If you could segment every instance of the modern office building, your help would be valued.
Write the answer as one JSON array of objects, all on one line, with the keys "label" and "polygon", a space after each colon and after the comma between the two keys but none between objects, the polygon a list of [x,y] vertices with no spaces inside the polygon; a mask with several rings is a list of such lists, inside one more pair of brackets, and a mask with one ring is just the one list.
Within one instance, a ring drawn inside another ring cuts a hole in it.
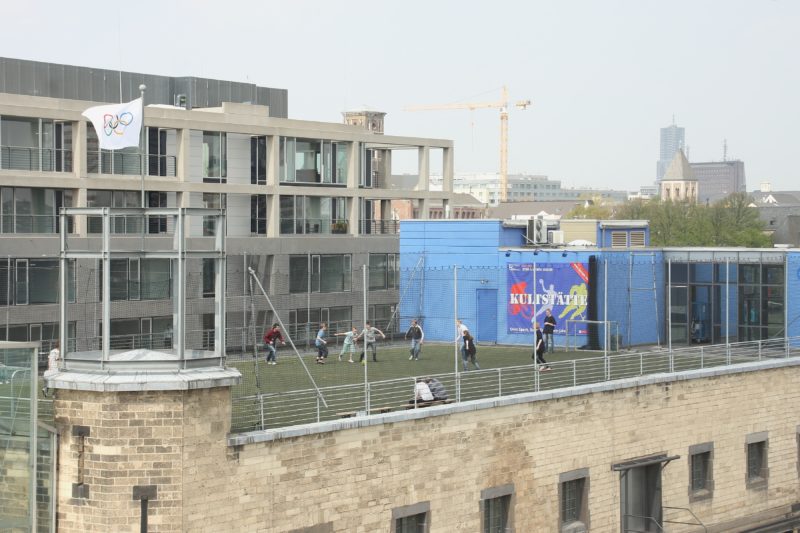
[{"label": "modern office building", "polygon": [[685,149],[685,128],[676,126],[673,116],[673,123],[669,126],[660,129],[660,140],[659,159],[657,163],[657,180],[661,180],[674,157],[677,151]]},{"label": "modern office building", "polygon": [[[262,301],[253,307],[245,300],[247,267],[253,267],[274,299],[291,334],[301,338],[320,321],[349,323],[357,318],[352,306],[361,300],[361,265],[371,266],[369,311],[374,320],[387,324],[398,298],[394,280],[399,230],[390,205],[399,199],[411,206],[411,216],[426,218],[430,210],[451,212],[453,144],[448,140],[383,135],[383,114],[348,113],[346,124],[288,120],[287,90],[191,77],[176,78],[0,58],[0,340],[47,341],[57,339],[58,215],[60,207],[140,207],[143,197],[147,207],[222,207],[227,209],[228,298],[229,351],[248,342],[243,328],[258,316],[258,325],[275,319]],[[123,345],[134,345],[142,339],[169,334],[171,323],[172,264],[155,259],[113,263],[112,276],[131,281],[127,289],[115,295],[110,336]],[[138,98],[140,83],[146,84],[143,149],[99,150],[95,130],[80,113],[92,105]],[[89,339],[96,335],[99,268],[95,263],[85,262],[70,266],[70,310],[69,337]],[[213,320],[213,276],[200,264],[188,275],[187,288],[193,296],[192,338],[206,345]],[[113,239],[131,244],[139,237],[171,239],[175,229],[163,218],[121,217],[114,221]],[[414,151],[420,161],[416,175],[392,176],[390,163],[392,150]],[[93,242],[100,229],[93,219],[69,221],[72,242]],[[437,151],[444,188],[435,192],[429,189],[430,154]],[[190,238],[212,231],[199,222],[188,229]]]},{"label": "modern office building", "polygon": [[747,192],[744,164],[742,160],[730,160],[732,161],[702,162],[690,163],[691,168],[698,183],[698,201],[712,203],[734,193]]}]

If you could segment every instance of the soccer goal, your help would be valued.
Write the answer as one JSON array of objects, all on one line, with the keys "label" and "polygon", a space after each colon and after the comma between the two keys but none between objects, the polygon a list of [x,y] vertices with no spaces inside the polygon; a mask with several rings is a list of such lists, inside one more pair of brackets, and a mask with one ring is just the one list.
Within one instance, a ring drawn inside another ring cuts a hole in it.
[{"label": "soccer goal", "polygon": [[565,322],[566,328],[566,351],[582,349],[583,350],[601,351],[605,353],[620,350],[619,321],[597,320],[570,319]]}]

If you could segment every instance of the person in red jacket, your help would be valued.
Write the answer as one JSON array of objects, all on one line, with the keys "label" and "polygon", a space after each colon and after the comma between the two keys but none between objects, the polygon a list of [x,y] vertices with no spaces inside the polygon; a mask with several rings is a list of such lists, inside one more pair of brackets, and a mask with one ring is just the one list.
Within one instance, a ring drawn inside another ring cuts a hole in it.
[{"label": "person in red jacket", "polygon": [[277,363],[276,358],[276,345],[279,341],[282,345],[286,345],[278,324],[276,322],[272,327],[263,337],[267,353],[267,357],[266,358],[267,364],[276,365]]}]

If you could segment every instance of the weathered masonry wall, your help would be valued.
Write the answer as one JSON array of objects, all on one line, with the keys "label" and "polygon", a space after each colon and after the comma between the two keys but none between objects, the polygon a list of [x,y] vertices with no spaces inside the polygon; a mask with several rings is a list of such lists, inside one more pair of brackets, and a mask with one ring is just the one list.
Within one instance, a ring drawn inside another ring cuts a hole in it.
[{"label": "weathered masonry wall", "polygon": [[[513,483],[515,532],[559,531],[559,474],[585,468],[589,474],[588,512],[591,531],[615,532],[620,530],[620,473],[611,471],[612,464],[652,454],[681,455],[663,468],[663,505],[690,508],[713,531],[736,531],[745,523],[789,513],[800,498],[798,478],[798,425],[800,421],[800,365],[787,361],[764,363],[757,367],[692,372],[691,379],[657,376],[566,391],[497,400],[492,408],[478,409],[472,403],[436,408],[447,414],[397,422],[409,413],[383,415],[384,424],[365,419],[231,437],[224,447],[216,437],[160,460],[182,465],[183,497],[182,530],[195,532],[238,531],[284,532],[319,525],[314,531],[355,532],[392,531],[392,509],[428,501],[430,532],[479,531],[481,526],[480,495],[483,490]],[[713,442],[713,498],[689,502],[689,446]],[[767,432],[769,473],[766,488],[746,487],[746,437],[759,432]],[[671,526],[670,531],[691,531]]]},{"label": "weathered masonry wall", "polygon": [[148,532],[191,531],[192,527],[184,526],[181,506],[185,491],[184,476],[201,472],[213,478],[215,469],[205,461],[211,449],[224,453],[227,448],[225,438],[230,418],[230,389],[217,388],[186,391],[140,392],[97,392],[58,390],[54,407],[60,435],[58,491],[58,532],[140,532],[141,502],[134,487],[155,487],[154,497],[148,501]]}]

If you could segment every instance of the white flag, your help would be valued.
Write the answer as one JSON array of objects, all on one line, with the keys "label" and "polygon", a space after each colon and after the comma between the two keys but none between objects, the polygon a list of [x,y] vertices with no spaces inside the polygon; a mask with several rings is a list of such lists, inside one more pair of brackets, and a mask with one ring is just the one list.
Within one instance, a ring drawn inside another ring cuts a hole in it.
[{"label": "white flag", "polygon": [[81,114],[91,121],[97,134],[100,148],[114,150],[134,146],[139,146],[143,112],[142,99],[140,98],[127,103],[105,105],[88,108]]}]

